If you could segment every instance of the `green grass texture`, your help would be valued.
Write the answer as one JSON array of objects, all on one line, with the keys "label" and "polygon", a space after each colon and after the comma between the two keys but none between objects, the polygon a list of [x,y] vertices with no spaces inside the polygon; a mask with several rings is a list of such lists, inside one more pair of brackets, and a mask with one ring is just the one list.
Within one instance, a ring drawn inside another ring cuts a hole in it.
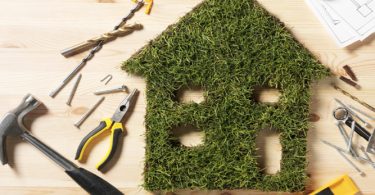
[{"label": "green grass texture", "polygon": [[[146,129],[146,153],[144,177],[144,187],[150,191],[174,191],[178,189],[251,189],[265,191],[286,191],[290,192],[303,191],[308,178],[305,170],[307,165],[306,155],[307,151],[306,142],[309,125],[310,84],[329,75],[329,71],[321,64],[298,42],[278,19],[271,15],[254,0],[206,0],[138,52],[123,64],[123,69],[129,73],[143,76],[147,83],[147,112],[145,120]],[[255,140],[259,132],[266,128],[274,129],[279,133],[282,149],[281,170],[273,175],[265,174],[258,164]],[[171,131],[175,126],[192,125],[204,132],[204,144],[194,147],[183,147]],[[182,88],[200,86],[204,91],[205,100],[200,103],[180,103],[175,95]],[[254,91],[255,87],[267,87],[279,89],[282,94],[279,101],[273,105],[261,103],[254,99]]]}]

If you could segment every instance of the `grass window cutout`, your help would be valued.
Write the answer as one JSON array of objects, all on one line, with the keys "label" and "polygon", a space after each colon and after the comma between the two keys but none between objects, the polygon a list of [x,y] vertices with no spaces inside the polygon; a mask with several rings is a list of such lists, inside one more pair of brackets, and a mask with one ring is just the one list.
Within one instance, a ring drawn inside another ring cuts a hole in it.
[{"label": "grass window cutout", "polygon": [[205,100],[204,97],[204,91],[201,87],[195,86],[191,86],[189,87],[184,87],[180,89],[176,92],[176,97],[178,102],[181,103],[201,103]]},{"label": "grass window cutout", "polygon": [[254,92],[253,98],[254,98],[256,102],[263,104],[270,105],[275,105],[279,102],[281,95],[281,91],[275,88],[265,87],[256,87],[255,86],[253,94]]},{"label": "grass window cutout", "polygon": [[176,144],[174,145],[183,146],[188,148],[192,148],[202,146],[204,141],[204,132],[203,132],[199,129],[196,127],[192,125],[179,125],[181,126],[177,126],[172,129],[172,136],[174,136],[174,139]]},{"label": "grass window cutout", "polygon": [[[123,67],[127,72],[144,76],[147,83],[146,152],[144,187],[151,191],[173,191],[179,189],[252,189],[266,191],[287,191],[294,192],[304,190],[306,182],[306,136],[308,129],[310,90],[309,86],[314,81],[328,76],[329,72],[299,43],[295,39],[279,20],[272,16],[253,0],[206,0],[126,62]],[[282,153],[279,171],[273,175],[265,174],[257,161],[256,137],[266,125],[279,130]],[[194,148],[174,147],[171,129],[181,124],[192,124],[204,133],[204,144]],[[200,103],[180,103],[174,99],[175,92],[191,84],[204,88],[205,100]],[[257,86],[267,86],[280,90],[282,93],[276,107],[260,104],[253,98]]]},{"label": "grass window cutout", "polygon": [[264,173],[267,174],[273,175],[277,174],[280,170],[280,164],[282,156],[282,148],[280,142],[280,134],[275,130],[268,128],[260,131],[257,136],[256,141],[257,148],[258,162],[259,166]]}]

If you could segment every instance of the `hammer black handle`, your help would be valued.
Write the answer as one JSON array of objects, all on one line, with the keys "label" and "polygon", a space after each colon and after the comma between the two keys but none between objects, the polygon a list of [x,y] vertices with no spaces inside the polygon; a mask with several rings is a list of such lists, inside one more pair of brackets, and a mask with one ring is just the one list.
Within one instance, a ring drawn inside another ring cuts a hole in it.
[{"label": "hammer black handle", "polygon": [[69,171],[65,171],[71,178],[89,193],[93,195],[123,195],[123,193],[106,181],[94,174],[82,168],[76,168],[76,169]]},{"label": "hammer black handle", "polygon": [[37,148],[55,162],[59,165],[64,168],[66,173],[77,183],[84,189],[89,193],[93,195],[120,195],[124,194],[112,185],[103,179],[92,173],[84,169],[77,166],[73,163],[36,138],[29,133],[25,131],[21,136],[24,140],[28,142]]}]

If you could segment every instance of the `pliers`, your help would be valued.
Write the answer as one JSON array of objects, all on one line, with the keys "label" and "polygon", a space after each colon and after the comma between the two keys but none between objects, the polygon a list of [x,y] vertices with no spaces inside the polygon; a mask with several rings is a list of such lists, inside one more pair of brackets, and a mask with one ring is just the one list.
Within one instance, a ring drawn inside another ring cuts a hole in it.
[{"label": "pliers", "polygon": [[116,151],[120,138],[124,133],[124,129],[122,124],[122,120],[129,109],[130,104],[134,97],[138,89],[135,89],[124,99],[116,110],[112,118],[104,118],[100,123],[98,127],[97,127],[85,137],[83,139],[79,145],[76,153],[75,160],[82,161],[85,151],[90,143],[96,138],[100,135],[109,130],[111,131],[111,138],[110,147],[105,156],[97,165],[96,168],[101,171],[105,166],[113,157]]}]

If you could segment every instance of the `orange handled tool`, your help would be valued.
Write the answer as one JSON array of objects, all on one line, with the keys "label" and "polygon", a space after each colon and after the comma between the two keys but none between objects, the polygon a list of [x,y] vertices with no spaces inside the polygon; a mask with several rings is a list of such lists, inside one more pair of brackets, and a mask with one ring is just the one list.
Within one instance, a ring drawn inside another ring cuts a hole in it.
[{"label": "orange handled tool", "polygon": [[149,15],[153,6],[154,3],[153,0],[144,0],[140,1],[136,0],[131,0],[135,3],[143,2],[146,6],[145,13]]}]

